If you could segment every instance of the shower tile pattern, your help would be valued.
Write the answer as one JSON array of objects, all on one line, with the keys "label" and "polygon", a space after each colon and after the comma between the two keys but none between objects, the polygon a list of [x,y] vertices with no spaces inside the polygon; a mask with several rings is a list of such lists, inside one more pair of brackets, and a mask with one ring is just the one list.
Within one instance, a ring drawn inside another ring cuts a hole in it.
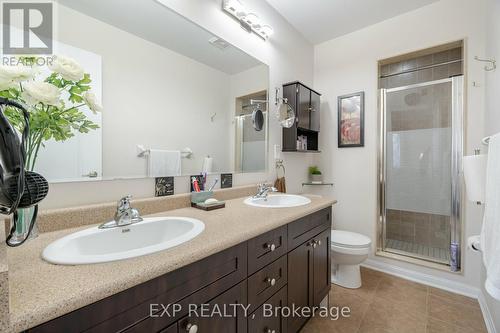
[{"label": "shower tile pattern", "polygon": [[450,216],[404,211],[399,210],[387,209],[386,214],[386,238],[389,239],[413,243],[419,245],[443,249],[449,249],[450,243]]},{"label": "shower tile pattern", "polygon": [[[448,263],[451,232],[450,217],[451,187],[449,171],[451,162],[449,151],[451,144],[451,110],[452,92],[450,83],[436,84],[391,91],[387,96],[387,105],[391,105],[386,117],[387,135],[386,163],[387,167],[386,186],[386,238],[385,249],[394,252],[412,254],[442,263]],[[443,79],[463,74],[463,65],[462,46],[391,63],[380,66],[379,87],[388,89]],[[425,67],[445,63],[431,68]]]},{"label": "shower tile pattern", "polygon": [[318,317],[311,319],[301,331],[301,333],[400,333],[406,332],[419,333],[486,333],[487,331],[479,304],[477,300],[420,284],[368,269],[362,268],[361,272],[363,284],[360,289],[348,289],[333,285],[329,295],[329,305],[339,307],[350,307],[350,317],[340,317],[336,320],[331,317],[322,318]]},{"label": "shower tile pattern", "polygon": [[[403,86],[447,78],[454,76],[463,74],[462,47],[456,48],[440,52],[398,62],[380,66],[380,75],[382,76],[379,81],[379,88],[391,88]],[[447,62],[461,60],[456,62],[431,68],[427,68],[418,70],[420,68],[436,64]],[[408,73],[403,72],[408,70],[417,70]],[[384,77],[386,75],[392,75],[394,76]]]}]

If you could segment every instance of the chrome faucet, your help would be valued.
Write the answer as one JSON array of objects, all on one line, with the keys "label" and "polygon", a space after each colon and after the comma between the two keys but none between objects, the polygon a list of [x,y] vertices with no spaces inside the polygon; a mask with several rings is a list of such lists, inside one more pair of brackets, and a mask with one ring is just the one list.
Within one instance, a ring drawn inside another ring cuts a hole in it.
[{"label": "chrome faucet", "polygon": [[119,200],[117,205],[117,209],[114,215],[114,220],[109,222],[103,223],[98,227],[102,229],[125,226],[135,223],[143,221],[142,217],[140,217],[138,210],[131,207],[130,202],[131,196],[129,195],[124,197]]},{"label": "chrome faucet", "polygon": [[269,192],[277,192],[278,190],[274,187],[264,183],[262,184],[258,184],[258,187],[257,194],[252,197],[254,199],[265,199],[266,201]]}]

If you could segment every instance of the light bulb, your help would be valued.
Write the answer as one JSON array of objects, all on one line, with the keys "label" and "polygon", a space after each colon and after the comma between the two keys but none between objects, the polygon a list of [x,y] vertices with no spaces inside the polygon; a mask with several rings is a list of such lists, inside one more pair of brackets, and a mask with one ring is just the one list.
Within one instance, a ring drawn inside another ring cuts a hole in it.
[{"label": "light bulb", "polygon": [[268,37],[272,35],[274,32],[273,28],[271,26],[267,25],[263,25],[260,29],[260,32],[266,36]]},{"label": "light bulb", "polygon": [[252,26],[259,21],[259,19],[257,15],[253,13],[250,13],[245,16],[244,21],[248,24]]},{"label": "light bulb", "polygon": [[224,9],[225,9],[231,12],[237,16],[240,15],[245,12],[245,9],[241,2],[238,0],[225,0],[223,5]]}]

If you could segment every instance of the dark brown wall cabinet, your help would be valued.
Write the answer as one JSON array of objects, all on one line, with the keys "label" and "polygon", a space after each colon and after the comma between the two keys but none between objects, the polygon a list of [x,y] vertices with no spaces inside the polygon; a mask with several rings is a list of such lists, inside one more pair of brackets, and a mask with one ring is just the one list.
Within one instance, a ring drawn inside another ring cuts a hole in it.
[{"label": "dark brown wall cabinet", "polygon": [[320,128],[320,94],[299,82],[295,81],[283,85],[283,97],[288,99],[288,103],[292,106],[296,114],[296,123],[290,128],[283,128],[283,142],[282,147],[283,151],[303,151],[297,147],[297,138],[304,135],[307,139],[307,151],[318,151],[318,139]]},{"label": "dark brown wall cabinet", "polygon": [[[28,330],[28,332],[107,332],[131,332],[190,333],[196,332],[211,333],[297,333],[309,318],[285,318],[282,311],[276,311],[277,316],[265,316],[264,304],[268,304],[277,309],[287,306],[317,306],[328,294],[330,287],[330,249],[331,207],[319,211],[192,264],[116,294]],[[176,313],[165,314],[160,306],[151,316],[151,304],[179,304],[181,310]],[[222,308],[228,316],[203,316],[202,313],[217,314]],[[250,305],[246,317],[242,306]]]}]

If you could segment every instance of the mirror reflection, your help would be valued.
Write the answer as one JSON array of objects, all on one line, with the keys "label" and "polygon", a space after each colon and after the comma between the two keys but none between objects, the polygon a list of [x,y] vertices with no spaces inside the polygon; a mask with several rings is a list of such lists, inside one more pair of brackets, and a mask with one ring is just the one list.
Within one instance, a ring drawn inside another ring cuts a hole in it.
[{"label": "mirror reflection", "polygon": [[[155,1],[141,3],[142,16],[136,16],[133,2],[88,0],[60,0],[58,4],[57,26],[54,43],[55,62],[27,74],[23,89],[17,91],[22,101],[30,105],[32,128],[39,128],[33,134],[29,168],[45,176],[50,182],[143,177],[173,176],[197,174],[203,171],[210,173],[231,172],[264,172],[267,164],[268,80],[268,67],[259,61]],[[40,101],[37,97],[41,90],[50,95],[49,99]]]}]

